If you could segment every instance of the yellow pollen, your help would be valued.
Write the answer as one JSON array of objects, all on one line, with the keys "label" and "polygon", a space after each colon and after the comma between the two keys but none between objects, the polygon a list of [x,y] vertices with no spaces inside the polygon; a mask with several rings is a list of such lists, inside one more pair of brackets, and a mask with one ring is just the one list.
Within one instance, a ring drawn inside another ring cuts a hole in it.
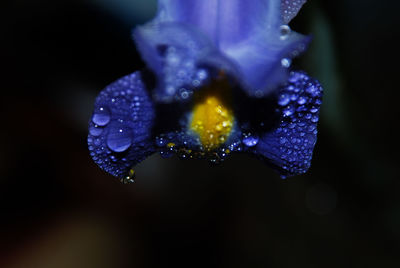
[{"label": "yellow pollen", "polygon": [[190,129],[196,133],[197,133],[203,146],[206,151],[210,151],[217,148],[224,143],[225,143],[232,131],[234,122],[233,110],[231,108],[231,102],[230,87],[228,82],[226,79],[213,81],[208,87],[200,89],[200,91],[195,94],[195,101],[193,109],[192,119],[190,125]]}]

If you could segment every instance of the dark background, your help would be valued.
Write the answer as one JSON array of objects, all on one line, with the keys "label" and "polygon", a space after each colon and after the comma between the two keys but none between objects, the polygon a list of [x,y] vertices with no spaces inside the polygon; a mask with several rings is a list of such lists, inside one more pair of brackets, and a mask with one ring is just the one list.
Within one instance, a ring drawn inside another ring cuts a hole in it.
[{"label": "dark background", "polygon": [[131,28],[151,18],[155,11],[155,1],[125,0],[40,0],[36,1],[17,0],[3,3],[0,13],[1,45],[1,69],[0,194],[0,267],[105,267],[309,267],[400,267],[400,244],[399,117],[399,73],[398,62],[399,46],[394,40],[399,35],[398,1],[347,0],[327,1],[310,0],[291,25],[294,30],[315,35],[309,51],[294,64],[306,70],[321,81],[326,90],[312,168],[307,174],[284,180],[262,163],[247,156],[234,156],[221,165],[212,166],[202,161],[181,161],[174,158],[165,160],[156,155],[137,166],[137,184],[125,185],[100,170],[90,159],[86,144],[87,126],[95,96],[109,83],[144,66],[130,37]]}]

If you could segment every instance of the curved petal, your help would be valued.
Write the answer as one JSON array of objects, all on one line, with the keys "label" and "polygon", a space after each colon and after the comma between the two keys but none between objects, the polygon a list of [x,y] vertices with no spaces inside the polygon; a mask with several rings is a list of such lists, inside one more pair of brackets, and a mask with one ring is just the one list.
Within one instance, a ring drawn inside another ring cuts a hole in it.
[{"label": "curved petal", "polygon": [[288,24],[297,14],[303,5],[305,4],[306,0],[281,0],[281,9],[283,22],[284,24]]},{"label": "curved petal", "polygon": [[225,57],[219,52],[208,38],[196,29],[188,25],[174,22],[166,22],[162,23],[152,23],[136,28],[133,34],[139,50],[148,67],[157,75],[157,85],[154,96],[155,100],[165,102],[169,102],[175,99],[182,100],[189,98],[193,92],[209,81],[210,73],[214,70],[219,71],[221,68],[230,73],[236,73],[236,67]]},{"label": "curved petal", "polygon": [[251,0],[247,1],[237,0],[224,1],[218,0],[195,0],[191,1],[175,0],[159,0],[159,13],[153,21],[135,30],[134,36],[141,54],[148,65],[158,76],[158,85],[155,98],[165,101],[170,101],[174,98],[188,97],[197,88],[202,86],[203,82],[199,77],[204,77],[207,72],[200,67],[210,66],[215,70],[222,69],[239,82],[244,90],[251,96],[261,97],[268,94],[286,81],[288,75],[287,64],[282,65],[282,60],[288,62],[305,50],[311,38],[291,31],[287,25],[283,25],[282,7],[293,11],[298,2],[282,3],[278,0]]},{"label": "curved petal", "polygon": [[322,89],[319,83],[302,72],[291,72],[288,84],[280,90],[278,97],[278,102],[279,108],[276,109],[276,113],[277,125],[266,131],[260,133],[258,142],[255,146],[247,148],[247,151],[252,153],[271,164],[280,171],[283,177],[292,175],[305,173],[310,167],[313,149],[317,138],[317,124],[319,116],[319,110],[321,103],[322,93]]},{"label": "curved petal", "polygon": [[287,80],[289,72],[287,67],[290,67],[291,59],[305,51],[311,39],[311,37],[292,32],[288,26],[284,25],[280,27],[281,32],[273,31],[267,34],[261,34],[243,42],[235,44],[226,49],[225,53],[238,67],[240,75],[238,80],[241,84],[242,88],[251,96],[262,97],[267,95],[281,85]]},{"label": "curved petal", "polygon": [[149,97],[139,71],[132,74],[124,77],[111,84],[101,91],[95,102],[93,114],[89,123],[89,128],[88,143],[90,154],[95,162],[104,170],[112,175],[123,179],[129,172],[132,166],[138,163],[154,152],[153,140],[151,138],[151,134],[154,118],[154,110],[152,102]]},{"label": "curved petal", "polygon": [[197,28],[202,31],[204,35],[208,35],[212,39],[216,34],[219,10],[218,8],[219,4],[219,0],[193,0],[189,1],[185,0],[158,0],[158,12],[154,22],[176,22],[183,23],[190,25]]},{"label": "curved petal", "polygon": [[227,1],[223,0],[159,0],[159,9],[156,21],[172,21],[179,22],[191,25],[197,28],[210,38],[216,46],[222,49],[233,42],[237,42],[249,38],[259,31],[266,31],[267,29],[281,25],[280,0],[231,0]]}]

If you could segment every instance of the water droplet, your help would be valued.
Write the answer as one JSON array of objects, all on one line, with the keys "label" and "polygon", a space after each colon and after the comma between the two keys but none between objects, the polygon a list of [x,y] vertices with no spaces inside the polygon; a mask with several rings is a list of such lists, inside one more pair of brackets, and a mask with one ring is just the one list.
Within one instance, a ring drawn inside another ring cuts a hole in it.
[{"label": "water droplet", "polygon": [[166,143],[165,139],[161,137],[156,137],[156,145],[159,147],[164,147]]},{"label": "water droplet", "polygon": [[306,89],[306,92],[311,94],[315,94],[316,90],[315,86],[314,85],[310,83]]},{"label": "water droplet", "polygon": [[299,105],[304,105],[307,101],[307,99],[303,97],[299,97],[298,101],[297,101]]},{"label": "water droplet", "polygon": [[200,81],[196,79],[197,80],[193,80],[192,83],[193,86],[196,87],[200,86],[201,82]]},{"label": "water droplet", "polygon": [[291,34],[291,30],[289,26],[287,25],[281,25],[280,28],[280,39],[282,40],[286,40],[289,36]]},{"label": "water droplet", "polygon": [[282,67],[287,68],[289,68],[291,66],[291,62],[292,62],[290,58],[283,58],[281,61],[281,63]]},{"label": "water droplet", "polygon": [[312,131],[316,129],[316,126],[315,125],[311,125],[308,127],[308,131],[312,132]]},{"label": "water droplet", "polygon": [[293,115],[294,113],[294,109],[293,107],[289,107],[287,108],[283,111],[283,115],[288,117],[289,116]]},{"label": "water droplet", "polygon": [[103,131],[103,129],[96,125],[91,125],[89,128],[89,133],[93,136],[99,136]]},{"label": "water droplet", "polygon": [[96,108],[93,115],[92,120],[95,124],[99,126],[103,126],[107,125],[110,121],[110,114],[109,110],[105,107],[98,107],[100,108]]},{"label": "water droplet", "polygon": [[258,136],[254,135],[248,135],[250,136],[245,136],[242,140],[245,145],[249,147],[252,147],[258,144],[259,139]]},{"label": "water droplet", "polygon": [[288,140],[284,137],[280,137],[280,144],[285,144],[287,141]]},{"label": "water droplet", "polygon": [[198,69],[197,75],[198,79],[203,80],[205,80],[207,78],[207,74],[208,75],[206,70],[202,69],[200,69],[199,71]]},{"label": "water droplet", "polygon": [[285,94],[283,94],[279,96],[278,104],[281,106],[285,106],[290,102],[290,98]]},{"label": "water droplet", "polygon": [[107,145],[112,151],[117,152],[123,152],[127,150],[131,145],[132,141],[132,134],[130,129],[126,127],[122,126],[120,127],[115,127],[111,129],[107,137]]},{"label": "water droplet", "polygon": [[101,142],[101,139],[97,138],[94,140],[94,145],[99,146]]},{"label": "water droplet", "polygon": [[180,91],[180,95],[182,99],[186,99],[189,98],[190,94],[188,90],[184,88],[183,87]]},{"label": "water droplet", "polygon": [[317,116],[313,116],[311,120],[314,124],[315,123],[319,121],[319,117]]}]

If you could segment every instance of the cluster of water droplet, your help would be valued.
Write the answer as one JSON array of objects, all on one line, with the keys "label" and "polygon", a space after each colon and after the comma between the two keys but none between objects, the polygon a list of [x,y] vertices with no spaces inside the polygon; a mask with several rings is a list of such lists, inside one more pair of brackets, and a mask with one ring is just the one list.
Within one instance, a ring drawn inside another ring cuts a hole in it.
[{"label": "cluster of water droplet", "polygon": [[169,158],[175,155],[182,159],[204,159],[214,164],[217,164],[222,162],[230,155],[235,152],[241,152],[256,146],[259,141],[259,136],[251,133],[241,134],[241,139],[239,133],[235,133],[228,141],[217,148],[212,150],[208,150],[202,146],[198,137],[190,133],[176,131],[166,134],[162,134],[156,137],[155,144],[159,151],[160,155],[164,158]]},{"label": "cluster of water droplet", "polygon": [[120,157],[116,156],[114,151],[110,149],[107,145],[107,136],[95,136],[89,135],[87,140],[89,148],[90,154],[95,163],[99,165],[103,170],[115,176],[120,177],[125,175],[127,169],[131,168],[131,164],[126,157]]},{"label": "cluster of water droplet", "polygon": [[217,164],[224,161],[230,154],[234,152],[238,152],[242,151],[243,146],[242,142],[238,139],[231,139],[227,142],[219,147],[212,150],[208,150],[201,145],[199,138],[194,135],[190,133],[182,132],[177,131],[166,134],[162,134],[157,137],[155,142],[160,154],[164,158],[168,158],[177,155],[181,159],[203,159],[207,160],[212,163]]},{"label": "cluster of water droplet", "polygon": [[[141,154],[146,152],[146,140],[149,134],[150,123],[153,117],[153,109],[140,79],[139,74],[132,74],[121,79],[110,85],[100,93],[96,101],[95,108],[89,126],[88,142],[90,154],[95,162],[105,171],[115,176],[122,178],[127,178],[131,166],[137,162],[142,157]],[[131,153],[131,148],[136,151]]]},{"label": "cluster of water droplet", "polygon": [[208,79],[209,75],[207,70],[196,66],[196,57],[198,57],[198,50],[196,46],[193,42],[188,42],[187,47],[183,48],[179,48],[172,46],[165,47],[165,51],[162,51],[163,63],[162,78],[163,80],[159,88],[156,92],[155,99],[160,101],[183,100],[190,99],[194,91],[201,87]]},{"label": "cluster of water droplet", "polygon": [[281,121],[279,127],[275,132],[275,136],[278,140],[278,149],[281,160],[285,163],[282,167],[288,174],[304,173],[309,168],[312,156],[312,152],[316,141],[317,129],[317,123],[319,119],[319,110],[322,100],[322,89],[320,85],[317,81],[311,79],[305,74],[301,72],[291,72],[288,85],[281,90],[278,101],[280,108],[278,109],[281,114]]},{"label": "cluster of water droplet", "polygon": [[282,0],[281,3],[281,8],[282,12],[283,20],[285,23],[289,23],[291,19],[295,16],[300,9],[302,5],[307,1],[305,0]]}]

